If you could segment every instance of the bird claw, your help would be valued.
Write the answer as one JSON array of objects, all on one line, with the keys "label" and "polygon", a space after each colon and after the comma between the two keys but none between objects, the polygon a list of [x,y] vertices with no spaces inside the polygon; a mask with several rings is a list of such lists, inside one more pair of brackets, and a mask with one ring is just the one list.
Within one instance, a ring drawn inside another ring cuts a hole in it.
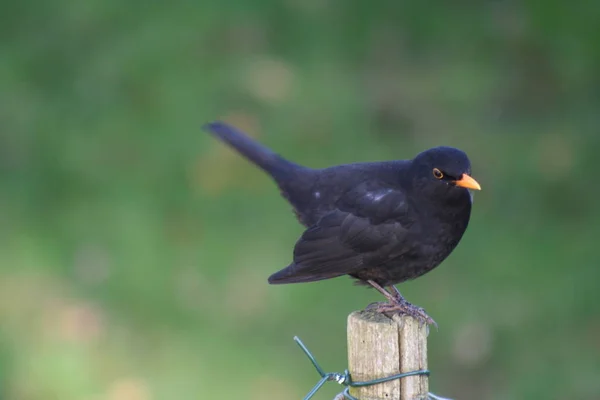
[{"label": "bird claw", "polygon": [[404,300],[395,302],[380,303],[371,305],[368,307],[377,306],[373,308],[378,312],[386,314],[402,314],[410,316],[418,319],[422,321],[428,325],[432,325],[438,328],[437,323],[427,314],[423,308],[414,305]]}]

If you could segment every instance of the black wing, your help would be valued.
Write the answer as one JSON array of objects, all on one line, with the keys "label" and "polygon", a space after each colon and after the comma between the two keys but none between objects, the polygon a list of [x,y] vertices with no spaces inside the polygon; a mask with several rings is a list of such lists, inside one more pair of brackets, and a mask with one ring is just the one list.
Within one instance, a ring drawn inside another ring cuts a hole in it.
[{"label": "black wing", "polygon": [[402,249],[413,220],[410,215],[406,198],[401,191],[373,183],[364,182],[346,193],[338,200],[335,209],[326,214],[314,225],[305,231],[296,244],[294,251],[294,263],[269,277],[269,283],[283,283],[306,282],[331,278],[355,272],[373,265],[392,256],[396,257],[401,255]]}]

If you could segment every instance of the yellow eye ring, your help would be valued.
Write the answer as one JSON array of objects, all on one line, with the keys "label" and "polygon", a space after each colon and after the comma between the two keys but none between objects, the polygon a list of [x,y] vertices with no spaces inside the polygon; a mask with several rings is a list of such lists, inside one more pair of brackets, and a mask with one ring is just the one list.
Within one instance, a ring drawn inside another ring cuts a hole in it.
[{"label": "yellow eye ring", "polygon": [[441,179],[445,176],[444,175],[438,168],[434,168],[433,171],[433,176],[437,179]]}]

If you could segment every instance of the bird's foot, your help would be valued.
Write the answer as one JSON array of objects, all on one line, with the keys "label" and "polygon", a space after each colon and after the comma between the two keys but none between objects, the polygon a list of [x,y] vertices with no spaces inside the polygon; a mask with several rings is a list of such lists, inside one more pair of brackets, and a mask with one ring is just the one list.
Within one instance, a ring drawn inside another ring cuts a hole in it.
[{"label": "bird's foot", "polygon": [[424,309],[416,306],[406,301],[397,288],[393,285],[389,286],[391,292],[386,290],[376,282],[371,279],[366,282],[376,289],[388,299],[388,303],[375,303],[368,306],[367,309],[374,309],[378,312],[384,314],[403,314],[411,316],[420,320],[428,325],[434,325],[437,330],[438,325],[425,311]]},{"label": "bird's foot", "polygon": [[399,299],[393,302],[377,303],[375,310],[378,312],[386,314],[403,314],[408,315],[421,320],[428,325],[432,325],[438,328],[437,323],[427,314],[423,308],[414,305],[403,299]]}]

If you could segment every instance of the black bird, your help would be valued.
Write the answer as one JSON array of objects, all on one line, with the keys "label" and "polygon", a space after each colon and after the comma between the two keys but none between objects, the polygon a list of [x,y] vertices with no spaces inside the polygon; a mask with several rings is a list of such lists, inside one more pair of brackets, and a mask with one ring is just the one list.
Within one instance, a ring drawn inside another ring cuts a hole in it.
[{"label": "black bird", "polygon": [[421,276],[439,265],[456,247],[467,227],[470,217],[472,198],[468,189],[480,190],[480,185],[471,176],[470,161],[465,153],[453,147],[437,147],[424,151],[411,160],[401,160],[347,164],[321,169],[312,169],[288,161],[235,128],[223,122],[212,122],[204,128],[232,147],[271,176],[278,185],[283,196],[291,203],[299,221],[307,228],[295,245],[292,264],[268,277],[269,284],[311,282],[348,275],[375,288],[387,298],[389,302],[378,305],[380,312],[400,312],[423,318],[429,323],[435,323],[422,309],[407,302],[394,285]]}]

